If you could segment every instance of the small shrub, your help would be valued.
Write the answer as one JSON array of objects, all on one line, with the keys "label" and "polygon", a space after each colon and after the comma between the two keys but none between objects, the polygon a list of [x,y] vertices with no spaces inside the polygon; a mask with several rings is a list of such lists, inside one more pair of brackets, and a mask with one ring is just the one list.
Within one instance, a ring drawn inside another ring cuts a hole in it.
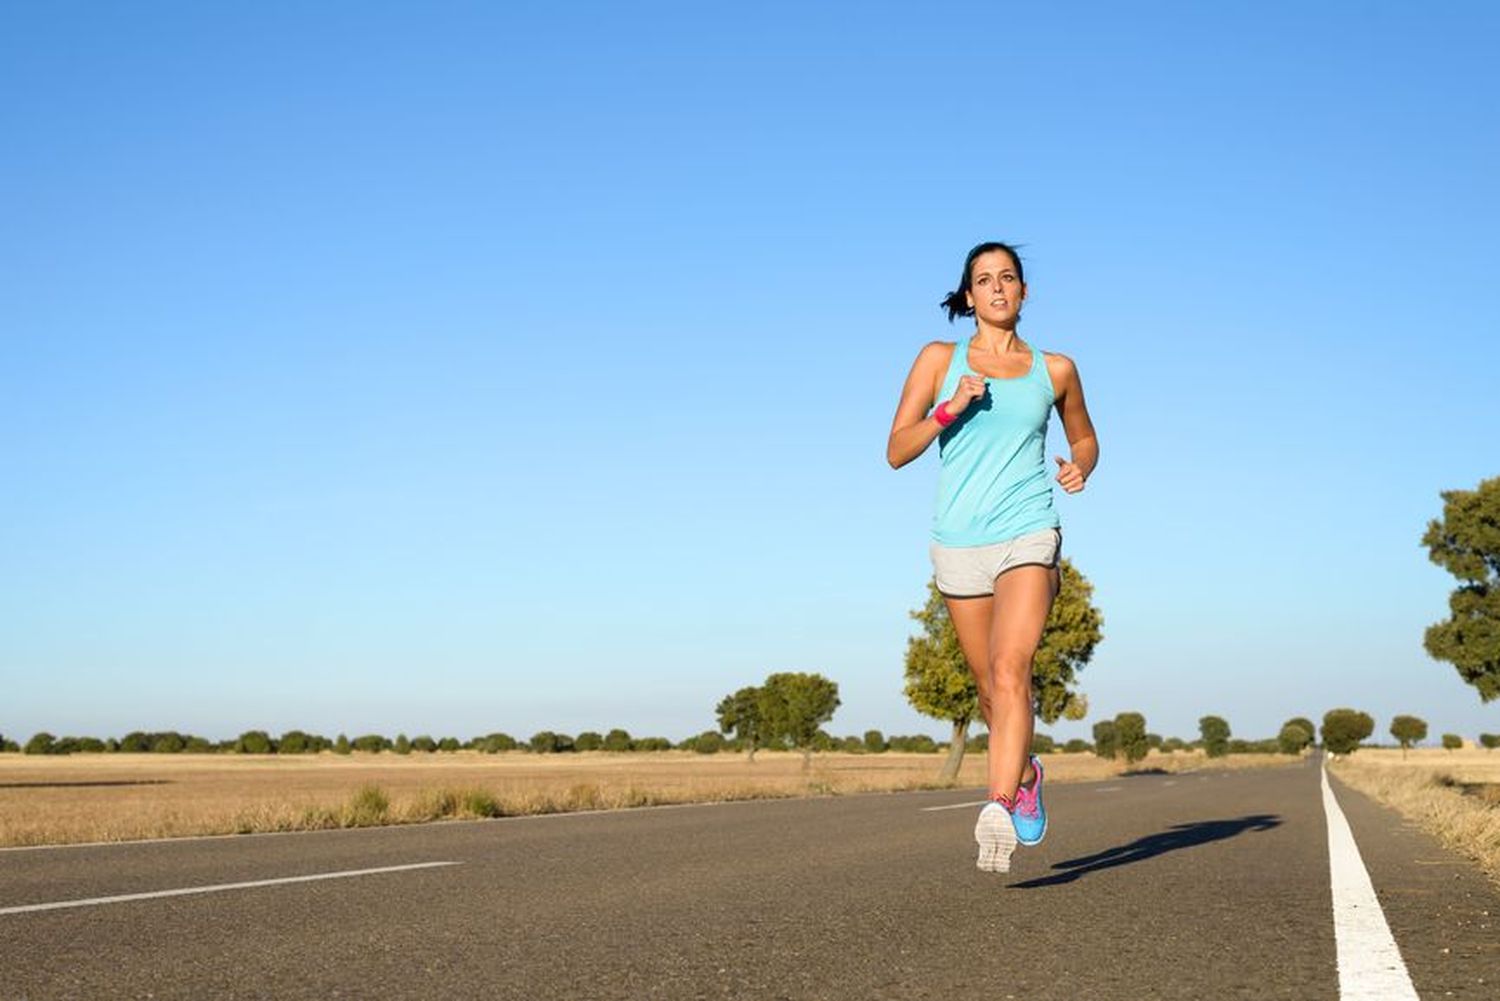
[{"label": "small shrub", "polygon": [[487,818],[500,817],[504,815],[504,811],[499,802],[494,796],[481,790],[470,790],[464,793],[462,806],[465,813],[476,817]]},{"label": "small shrub", "polygon": [[378,785],[368,784],[363,786],[351,797],[346,810],[346,826],[370,826],[386,822],[390,804],[388,796]]}]

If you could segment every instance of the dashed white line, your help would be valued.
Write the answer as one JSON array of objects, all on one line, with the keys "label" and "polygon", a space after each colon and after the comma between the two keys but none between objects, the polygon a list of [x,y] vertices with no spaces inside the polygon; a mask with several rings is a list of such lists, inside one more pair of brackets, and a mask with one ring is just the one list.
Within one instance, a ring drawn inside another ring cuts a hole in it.
[{"label": "dashed white line", "polygon": [[922,812],[928,812],[955,809],[977,806],[981,806],[987,803],[987,800],[974,801],[920,808]]},{"label": "dashed white line", "polygon": [[210,893],[239,889],[394,872],[462,864],[451,860],[420,863],[241,882],[172,889],[138,893],[24,905],[0,908],[0,915],[25,913],[175,896]]},{"label": "dashed white line", "polygon": [[1322,797],[1327,821],[1338,976],[1341,1001],[1419,1001],[1379,902],[1351,831],[1329,784],[1325,762],[1321,770]]}]

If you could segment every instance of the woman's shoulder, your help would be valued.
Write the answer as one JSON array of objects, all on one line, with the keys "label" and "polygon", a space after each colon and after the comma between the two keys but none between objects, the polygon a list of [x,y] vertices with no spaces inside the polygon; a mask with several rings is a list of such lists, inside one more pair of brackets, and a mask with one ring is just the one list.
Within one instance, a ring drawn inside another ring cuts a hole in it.
[{"label": "woman's shoulder", "polygon": [[940,363],[945,365],[950,361],[957,346],[957,342],[936,340],[927,343],[921,348],[917,359],[919,363],[935,364]]},{"label": "woman's shoulder", "polygon": [[1076,371],[1076,365],[1071,357],[1060,352],[1042,351],[1044,359],[1050,374],[1056,377],[1064,377]]}]

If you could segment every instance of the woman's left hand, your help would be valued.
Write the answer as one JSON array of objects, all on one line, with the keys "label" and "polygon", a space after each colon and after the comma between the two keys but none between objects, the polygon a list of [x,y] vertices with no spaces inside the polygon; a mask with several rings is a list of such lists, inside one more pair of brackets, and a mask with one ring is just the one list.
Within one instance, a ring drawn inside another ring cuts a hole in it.
[{"label": "woman's left hand", "polygon": [[1065,460],[1060,456],[1055,456],[1055,460],[1060,467],[1055,479],[1068,494],[1077,493],[1083,490],[1085,483],[1085,476],[1075,463]]}]

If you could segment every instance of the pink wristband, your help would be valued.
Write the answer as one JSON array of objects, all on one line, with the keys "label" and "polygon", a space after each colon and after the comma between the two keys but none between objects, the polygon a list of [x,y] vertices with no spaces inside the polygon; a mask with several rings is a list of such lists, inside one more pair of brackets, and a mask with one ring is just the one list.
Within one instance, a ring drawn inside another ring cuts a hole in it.
[{"label": "pink wristband", "polygon": [[946,428],[955,422],[957,418],[946,410],[946,400],[933,409],[932,415],[941,427]]}]

